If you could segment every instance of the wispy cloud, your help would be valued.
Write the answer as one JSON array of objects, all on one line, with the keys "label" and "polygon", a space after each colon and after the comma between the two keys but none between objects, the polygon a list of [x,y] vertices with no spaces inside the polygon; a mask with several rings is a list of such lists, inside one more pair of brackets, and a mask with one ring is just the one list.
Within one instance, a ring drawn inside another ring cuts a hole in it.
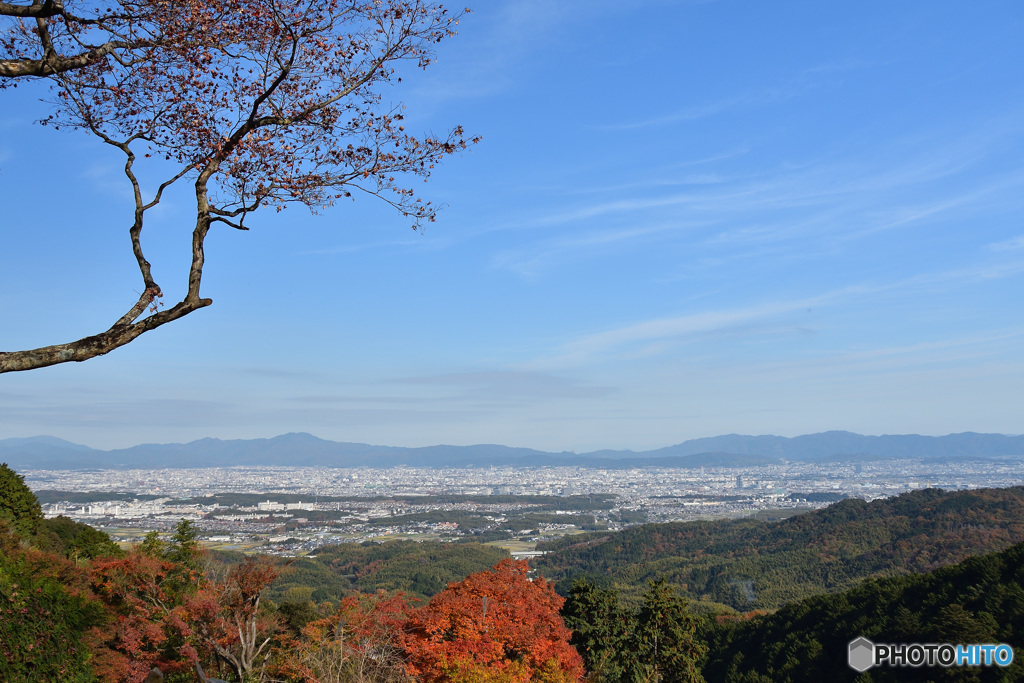
[{"label": "wispy cloud", "polygon": [[602,124],[591,126],[595,129],[607,131],[618,131],[633,130],[706,118],[722,112],[768,102],[771,98],[765,96],[745,95],[685,108],[665,115],[632,122],[615,124]]},{"label": "wispy cloud", "polygon": [[994,251],[1011,251],[1013,250],[1024,249],[1024,234],[1001,242],[989,244],[988,248]]},{"label": "wispy cloud", "polygon": [[680,341],[741,328],[748,328],[753,323],[764,321],[779,315],[813,307],[834,298],[838,293],[796,300],[766,303],[759,305],[728,310],[712,311],[649,320],[601,332],[584,335],[563,345],[554,357],[534,361],[539,367],[562,367],[591,362],[610,355],[643,356],[664,352]]},{"label": "wispy cloud", "polygon": [[915,373],[933,374],[948,377],[962,371],[977,379],[978,366],[991,366],[1005,372],[1020,372],[1024,367],[1020,361],[1013,361],[1002,354],[994,355],[992,349],[1011,344],[1024,337],[1024,328],[1017,327],[989,331],[968,335],[942,338],[905,345],[858,348],[823,349],[818,353],[768,362],[764,360],[734,364],[724,371],[720,368],[713,370],[721,380],[725,374],[739,376],[751,384],[776,383],[782,384],[810,380],[817,382],[837,382],[858,381],[896,374],[905,376]]},{"label": "wispy cloud", "polygon": [[610,387],[593,385],[567,377],[534,371],[491,371],[457,373],[407,378],[398,381],[405,384],[445,388],[455,392],[454,397],[474,401],[484,400],[500,402],[541,401],[560,399],[574,399],[604,396],[613,391]]},{"label": "wispy cloud", "polygon": [[871,65],[864,62],[849,62],[821,65],[802,70],[787,81],[771,87],[764,87],[717,100],[688,106],[665,114],[635,121],[612,124],[594,125],[593,129],[608,131],[627,131],[697,120],[732,111],[780,103],[803,95],[834,83],[837,75],[843,72],[864,68]]},{"label": "wispy cloud", "polygon": [[[546,213],[491,224],[487,230],[546,231],[540,240],[520,240],[516,246],[493,253],[490,266],[533,279],[565,262],[607,253],[610,242],[620,247],[663,239],[695,261],[711,257],[720,263],[745,257],[745,249],[773,245],[780,259],[785,249],[794,259],[815,259],[822,251],[850,249],[850,243],[882,233],[954,219],[976,220],[987,213],[1014,208],[1022,203],[1016,190],[1024,181],[1024,169],[1011,167],[981,175],[971,175],[989,156],[1005,146],[1005,130],[1001,133],[970,134],[954,140],[938,132],[911,143],[898,141],[860,153],[809,159],[755,172],[736,173],[727,160],[711,166],[701,179],[665,169],[646,172],[647,178],[594,191],[601,197],[593,202],[565,201]],[[1012,240],[992,246],[993,250],[1012,250],[1019,242]]]},{"label": "wispy cloud", "polygon": [[[447,409],[428,405],[422,405],[414,407],[346,407],[332,406],[316,408],[304,407],[284,407],[262,416],[267,423],[284,425],[307,424],[316,425],[312,428],[322,431],[329,425],[331,429],[339,427],[356,427],[361,428],[369,425],[403,427],[413,424],[419,425],[458,424],[465,421],[476,420],[491,413],[487,409],[477,406]],[[395,445],[396,437],[392,436],[386,441],[387,445]]]},{"label": "wispy cloud", "polygon": [[[766,302],[750,306],[729,308],[651,319],[595,333],[584,334],[563,344],[549,355],[527,363],[527,367],[549,370],[578,366],[611,359],[633,359],[660,355],[673,351],[682,344],[727,336],[756,337],[760,338],[813,333],[812,329],[792,319],[791,313],[839,306],[853,302],[863,305],[878,296],[915,296],[926,290],[939,292],[970,283],[1017,276],[1024,272],[1024,261],[997,264],[985,264],[921,274],[885,283],[865,283],[847,286],[807,297]],[[969,343],[965,342],[929,342],[913,347],[905,347],[907,352],[929,348],[944,348]],[[971,339],[990,341],[1020,334],[1013,331]],[[894,350],[878,351],[877,356],[905,352]]]},{"label": "wispy cloud", "polygon": [[236,406],[230,403],[193,399],[140,399],[131,401],[99,400],[88,403],[40,400],[9,403],[0,409],[0,425],[54,425],[84,427],[100,423],[108,427],[121,427],[145,424],[155,416],[159,416],[161,427],[213,427],[235,416]]},{"label": "wispy cloud", "polygon": [[471,14],[463,20],[460,39],[454,48],[442,52],[441,61],[429,71],[427,76],[418,78],[420,84],[416,91],[416,97],[423,100],[453,100],[490,97],[517,86],[516,66],[529,59],[536,46],[543,43],[551,33],[578,15],[571,2],[552,3],[541,0],[514,0],[503,3],[493,19],[485,24],[476,16]]},{"label": "wispy cloud", "polygon": [[[1015,339],[1024,336],[1024,327],[1012,329],[930,341],[898,346],[881,347],[838,354],[829,358],[828,362],[856,362],[881,358],[913,356],[920,359],[931,359],[930,352],[971,347]],[[821,358],[816,360],[821,363]]]},{"label": "wispy cloud", "polygon": [[291,397],[289,402],[316,404],[336,404],[340,405],[351,404],[361,405],[378,404],[415,404],[423,402],[421,397],[401,396],[348,395],[318,394],[320,395],[303,395]]},{"label": "wispy cloud", "polygon": [[1012,277],[1024,272],[1024,260],[1018,260],[995,263],[983,263],[957,268],[919,274],[897,281],[885,286],[868,289],[864,291],[885,291],[930,288],[946,288],[990,280]]},{"label": "wispy cloud", "polygon": [[424,240],[422,236],[412,239],[393,239],[343,245],[292,252],[296,256],[322,256],[354,253],[371,250],[382,249],[393,249],[399,247],[419,247],[424,246]]},{"label": "wispy cloud", "polygon": [[[983,200],[989,199],[1005,190],[1019,187],[1024,181],[1024,172],[1020,171],[992,179],[977,185],[973,188],[941,198],[934,198],[927,202],[893,207],[888,212],[892,217],[884,217],[861,230],[851,231],[847,236],[852,238],[863,237],[872,233],[906,226],[939,216],[966,207],[979,204]],[[991,202],[984,203],[991,206]]]},{"label": "wispy cloud", "polygon": [[98,190],[106,194],[110,194],[122,199],[131,199],[133,195],[132,188],[124,174],[123,164],[119,166],[112,162],[94,162],[81,174],[82,178],[90,183]]},{"label": "wispy cloud", "polygon": [[503,250],[492,255],[490,266],[495,269],[511,271],[527,279],[532,279],[547,269],[555,267],[567,257],[580,258],[581,254],[591,255],[612,252],[621,254],[623,249],[655,240],[664,239],[668,236],[695,227],[681,221],[638,227],[626,227],[619,229],[608,229],[576,235],[566,235],[535,243],[528,247]]}]

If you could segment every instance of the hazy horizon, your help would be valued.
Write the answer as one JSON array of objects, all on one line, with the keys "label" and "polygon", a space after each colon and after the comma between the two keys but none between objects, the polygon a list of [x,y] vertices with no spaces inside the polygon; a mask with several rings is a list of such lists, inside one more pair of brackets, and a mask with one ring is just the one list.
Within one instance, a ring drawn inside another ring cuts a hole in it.
[{"label": "hazy horizon", "polygon": [[25,436],[10,436],[0,437],[0,445],[7,441],[24,441],[56,439],[77,446],[83,446],[94,450],[109,451],[151,445],[161,446],[170,445],[184,445],[205,440],[228,441],[266,441],[291,436],[309,436],[319,440],[337,443],[347,443],[362,444],[380,448],[414,449],[441,446],[461,447],[482,446],[499,446],[514,449],[529,449],[556,454],[566,453],[583,455],[605,451],[613,451],[643,453],[697,441],[701,441],[732,437],[757,439],[758,438],[774,438],[793,439],[837,433],[870,438],[899,437],[920,437],[940,439],[946,437],[967,435],[1017,437],[1024,434],[986,433],[971,431],[943,434],[900,433],[896,434],[864,434],[842,430],[831,430],[824,432],[816,432],[789,436],[777,434],[739,434],[735,433],[710,435],[681,440],[644,449],[618,448],[619,449],[601,448],[585,450],[573,449],[555,451],[510,443],[500,443],[492,441],[485,441],[470,443],[441,442],[418,445],[387,443],[370,443],[339,439],[329,439],[307,432],[288,432],[265,437],[258,436],[241,439],[224,439],[217,437],[205,436],[185,441],[162,442],[150,441],[142,441],[128,445],[105,448],[97,447],[87,443],[77,442],[48,434],[37,434]]}]

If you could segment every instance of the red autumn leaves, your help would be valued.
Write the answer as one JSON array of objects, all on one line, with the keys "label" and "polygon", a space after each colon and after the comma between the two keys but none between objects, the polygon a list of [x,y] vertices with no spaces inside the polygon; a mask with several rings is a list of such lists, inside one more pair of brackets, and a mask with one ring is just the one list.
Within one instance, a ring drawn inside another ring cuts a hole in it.
[{"label": "red autumn leaves", "polygon": [[400,595],[355,595],[344,600],[332,616],[309,623],[298,640],[279,635],[273,617],[259,609],[260,592],[277,576],[272,566],[251,557],[233,569],[223,581],[213,585],[204,581],[176,597],[165,589],[176,569],[175,564],[134,552],[124,559],[98,561],[93,568],[93,587],[116,617],[93,634],[94,668],[107,680],[135,680],[157,665],[168,672],[187,668],[198,654],[189,643],[216,654],[240,676],[268,665],[278,678],[316,682],[334,680],[342,672],[360,672],[366,680],[399,682],[410,676],[423,683],[568,683],[582,680],[584,671],[581,658],[569,643],[570,633],[558,612],[564,601],[543,578],[530,580],[526,563],[509,559],[449,586],[422,607],[413,607]]},{"label": "red autumn leaves", "polygon": [[40,681],[95,676],[101,680],[126,683],[141,682],[155,666],[167,674],[186,674],[198,660],[206,670],[242,680],[270,680],[315,683],[358,682],[365,683],[573,683],[583,680],[583,661],[569,643],[570,634],[559,613],[563,600],[543,578],[530,579],[526,563],[509,559],[449,586],[424,605],[416,608],[400,594],[353,594],[334,608],[328,603],[309,607],[324,616],[307,624],[301,633],[286,629],[284,612],[260,601],[266,589],[277,577],[279,568],[267,557],[248,557],[229,568],[211,561],[196,545],[194,529],[184,520],[169,543],[153,535],[121,557],[100,557],[78,564],[59,556],[18,545],[17,538],[0,527],[0,608],[9,624],[0,623],[0,645],[9,644],[6,664],[0,659],[0,678],[20,680],[20,672],[45,672]]},{"label": "red autumn leaves", "polygon": [[526,562],[508,559],[501,562],[490,571],[473,574],[460,583],[451,585],[410,616],[406,638],[409,672],[420,676],[423,681],[507,681],[511,683],[530,681],[577,681],[583,676],[582,659],[568,643],[570,634],[558,612],[563,600],[544,579],[529,580]]},{"label": "red autumn leaves", "polygon": [[362,596],[346,599],[333,616],[309,624],[304,631],[305,641],[294,650],[292,670],[308,681],[329,680],[330,672],[374,669],[370,680],[405,681],[409,675],[424,683],[524,683],[531,681],[566,683],[583,680],[583,660],[568,642],[570,635],[558,612],[563,600],[544,579],[529,579],[526,562],[505,559],[489,571],[477,573],[449,586],[423,606],[414,609],[400,596]]}]

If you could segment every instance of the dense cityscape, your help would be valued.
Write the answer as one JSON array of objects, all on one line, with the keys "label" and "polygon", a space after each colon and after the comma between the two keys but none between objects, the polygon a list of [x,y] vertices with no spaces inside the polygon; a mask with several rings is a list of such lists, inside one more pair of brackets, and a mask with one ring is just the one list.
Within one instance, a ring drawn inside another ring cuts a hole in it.
[{"label": "dense cityscape", "polygon": [[[745,468],[646,468],[598,469],[575,467],[431,469],[410,467],[341,469],[333,468],[245,467],[185,469],[64,471],[26,470],[26,483],[44,494],[44,511],[50,517],[62,515],[103,529],[122,542],[133,542],[150,529],[168,533],[181,518],[192,520],[211,546],[303,555],[327,544],[396,538],[451,540],[473,535],[497,542],[519,542],[520,554],[526,554],[535,541],[593,528],[615,530],[641,523],[750,516],[781,517],[824,506],[848,496],[870,501],[921,488],[966,489],[1015,486],[1024,483],[1019,459],[950,462],[901,459],[819,464],[796,462]],[[517,526],[508,522],[541,510],[549,512],[545,520]]]}]

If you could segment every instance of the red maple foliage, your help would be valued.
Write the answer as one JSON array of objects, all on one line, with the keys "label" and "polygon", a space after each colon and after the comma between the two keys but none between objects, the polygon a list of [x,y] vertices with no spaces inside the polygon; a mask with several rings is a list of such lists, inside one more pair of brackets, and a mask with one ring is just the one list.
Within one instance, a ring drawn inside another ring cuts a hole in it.
[{"label": "red maple foliage", "polygon": [[93,653],[92,666],[97,676],[104,681],[142,681],[153,666],[169,673],[189,668],[198,656],[190,642],[194,636],[191,624],[195,619],[191,604],[204,592],[198,581],[193,587],[186,587],[179,583],[179,567],[171,561],[134,550],[122,559],[95,559],[90,569],[91,587],[106,609],[108,616],[106,623],[93,629],[86,639]]},{"label": "red maple foliage", "polygon": [[558,612],[564,601],[543,578],[530,579],[526,562],[507,559],[500,562],[490,571],[473,574],[461,582],[451,584],[424,607],[413,612],[408,620],[405,641],[408,672],[429,683],[446,681],[522,683],[529,681],[566,683],[583,679],[582,659],[569,643],[570,633]]},{"label": "red maple foliage", "polygon": [[194,531],[184,521],[169,547],[157,541],[144,543],[120,559],[98,559],[90,566],[91,591],[103,604],[107,617],[105,623],[92,629],[86,639],[92,653],[92,668],[100,680],[129,683],[143,680],[154,666],[168,674],[191,669],[202,657],[207,664],[219,657],[243,680],[267,659],[268,647],[277,630],[277,620],[259,607],[263,590],[277,577],[277,570],[267,558],[248,557],[219,577],[202,569],[202,552],[194,542]]},{"label": "red maple foliage", "polygon": [[279,628],[278,618],[259,608],[263,592],[277,577],[278,571],[267,558],[249,556],[231,569],[223,579],[211,581],[207,590],[197,595],[191,603],[198,646],[212,652],[232,669],[240,680],[244,680],[269,660],[269,646]]},{"label": "red maple foliage", "polygon": [[402,594],[389,595],[382,591],[372,595],[357,594],[344,598],[336,610],[328,617],[310,622],[303,630],[303,638],[283,649],[276,677],[315,683],[334,683],[338,681],[349,681],[353,683],[407,683],[401,638],[412,607]]},{"label": "red maple foliage", "polygon": [[79,680],[89,675],[90,650],[81,641],[82,634],[105,620],[103,610],[90,593],[88,570],[63,557],[26,546],[24,539],[12,532],[6,521],[0,518],[0,680]]}]

